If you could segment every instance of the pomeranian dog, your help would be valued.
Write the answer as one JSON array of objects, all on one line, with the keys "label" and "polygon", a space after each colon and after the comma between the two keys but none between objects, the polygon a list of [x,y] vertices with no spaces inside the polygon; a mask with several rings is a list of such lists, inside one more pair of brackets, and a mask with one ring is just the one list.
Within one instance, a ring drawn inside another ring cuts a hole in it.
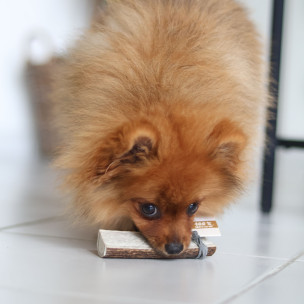
[{"label": "pomeranian dog", "polygon": [[64,60],[55,85],[57,105],[57,115],[64,141],[56,164],[66,171],[65,185],[71,190],[74,202],[73,207],[77,214],[105,229],[129,230],[138,229],[156,250],[171,257],[182,253],[189,245],[194,216],[212,216],[219,213],[241,193],[252,176],[257,152],[262,147],[267,104],[267,90],[266,71],[259,38],[243,7],[233,0],[109,0],[98,21],[80,38]]}]

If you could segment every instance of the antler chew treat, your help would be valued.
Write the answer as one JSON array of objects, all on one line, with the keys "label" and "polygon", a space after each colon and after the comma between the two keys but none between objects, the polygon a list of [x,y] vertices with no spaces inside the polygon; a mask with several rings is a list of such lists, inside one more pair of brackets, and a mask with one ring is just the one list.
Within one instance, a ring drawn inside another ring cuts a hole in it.
[{"label": "antler chew treat", "polygon": [[[99,256],[105,258],[134,258],[143,259],[147,258],[151,259],[164,258],[195,258],[198,256],[199,250],[198,246],[193,242],[191,242],[189,248],[185,250],[182,254],[174,256],[165,256],[155,251],[147,242],[140,232],[127,231],[99,230],[99,231],[98,236],[97,247]],[[216,246],[212,243],[204,238],[202,238],[202,242],[207,246],[208,250],[207,256],[212,256],[216,250]]]}]

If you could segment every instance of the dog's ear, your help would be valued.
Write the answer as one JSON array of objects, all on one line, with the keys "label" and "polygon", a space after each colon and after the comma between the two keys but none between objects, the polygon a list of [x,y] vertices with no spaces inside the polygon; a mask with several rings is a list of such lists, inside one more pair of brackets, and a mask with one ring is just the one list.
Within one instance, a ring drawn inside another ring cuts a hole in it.
[{"label": "dog's ear", "polygon": [[246,145],[246,139],[245,135],[241,130],[236,124],[227,119],[228,120],[223,120],[217,124],[209,136],[208,140],[208,144],[209,152],[210,156],[218,162],[220,162],[228,169],[235,169],[239,160],[240,155],[242,151]]},{"label": "dog's ear", "polygon": [[123,164],[133,164],[144,160],[148,158],[152,155],[152,149],[155,148],[155,143],[154,143],[152,138],[146,135],[141,135],[136,138],[132,140],[132,143],[130,148],[117,159]]},{"label": "dog's ear", "polygon": [[143,165],[150,159],[157,155],[158,136],[156,130],[145,124],[137,125],[131,124],[133,125],[122,128],[114,136],[112,135],[106,145],[107,147],[103,152],[102,159],[97,169],[97,176],[104,181],[125,173],[135,167],[138,167]]}]

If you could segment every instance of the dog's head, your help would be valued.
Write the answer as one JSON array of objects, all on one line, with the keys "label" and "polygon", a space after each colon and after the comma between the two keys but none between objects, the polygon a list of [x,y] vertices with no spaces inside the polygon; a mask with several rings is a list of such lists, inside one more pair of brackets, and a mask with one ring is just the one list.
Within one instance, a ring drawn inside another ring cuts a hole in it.
[{"label": "dog's head", "polygon": [[182,252],[189,246],[194,215],[213,215],[220,212],[240,188],[239,174],[241,161],[239,158],[245,144],[245,136],[230,120],[221,120],[211,127],[207,127],[203,132],[199,121],[196,126],[188,119],[183,118],[181,122],[172,123],[172,119],[165,122],[151,122],[144,120],[125,124],[110,135],[102,143],[96,146],[96,151],[84,160],[83,170],[78,172],[80,179],[78,186],[80,199],[88,201],[84,204],[80,204],[83,213],[90,215],[110,228],[118,228],[120,220],[126,224],[120,228],[128,228],[131,222],[147,239],[154,248],[166,255],[173,256]]}]

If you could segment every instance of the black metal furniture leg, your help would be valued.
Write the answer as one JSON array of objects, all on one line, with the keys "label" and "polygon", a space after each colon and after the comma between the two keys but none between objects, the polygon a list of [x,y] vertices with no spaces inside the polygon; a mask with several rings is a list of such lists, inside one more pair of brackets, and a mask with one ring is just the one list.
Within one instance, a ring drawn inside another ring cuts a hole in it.
[{"label": "black metal furniture leg", "polygon": [[268,141],[268,146],[265,150],[264,154],[263,177],[261,200],[261,210],[265,213],[269,213],[272,207],[273,189],[275,155],[275,151],[277,144],[276,134],[277,114],[278,93],[279,83],[280,69],[281,47],[282,36],[283,20],[284,0],[274,0],[273,5],[272,33],[271,56],[271,70],[269,90],[273,97],[274,101],[274,107],[270,111],[269,127],[267,129],[266,134]]}]

